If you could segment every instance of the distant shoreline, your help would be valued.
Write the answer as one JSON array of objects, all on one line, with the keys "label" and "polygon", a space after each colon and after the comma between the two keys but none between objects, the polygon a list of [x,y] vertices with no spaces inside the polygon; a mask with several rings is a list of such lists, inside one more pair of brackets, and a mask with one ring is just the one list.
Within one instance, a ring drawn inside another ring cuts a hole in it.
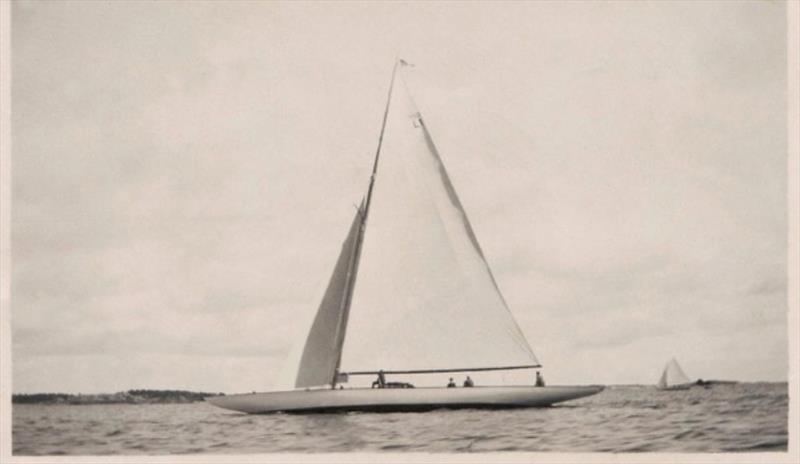
[{"label": "distant shoreline", "polygon": [[59,404],[78,405],[101,404],[165,404],[188,403],[203,401],[205,397],[224,395],[224,393],[197,392],[181,390],[129,390],[125,392],[93,394],[40,393],[28,394],[12,394],[12,404]]}]

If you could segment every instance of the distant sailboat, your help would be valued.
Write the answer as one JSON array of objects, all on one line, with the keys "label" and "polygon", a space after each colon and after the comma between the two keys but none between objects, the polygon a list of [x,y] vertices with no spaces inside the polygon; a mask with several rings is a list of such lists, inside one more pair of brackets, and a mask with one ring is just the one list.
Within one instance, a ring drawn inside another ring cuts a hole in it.
[{"label": "distant sailboat", "polygon": [[662,390],[683,390],[688,389],[694,384],[684,372],[675,359],[673,358],[667,363],[661,376],[657,384],[657,387]]},{"label": "distant sailboat", "polygon": [[[385,376],[526,369],[541,367],[504,301],[429,132],[398,70],[408,64],[398,59],[394,67],[375,158],[366,194],[357,209],[299,359],[293,390],[212,397],[207,400],[216,406],[248,413],[348,410],[390,411],[421,410],[440,408],[497,408],[543,406],[599,393],[603,386],[480,386],[472,388],[414,387],[404,382],[385,382]],[[377,388],[342,388],[350,376],[378,375]],[[399,326],[414,328],[415,333],[396,339],[389,339]],[[348,328],[360,328],[345,342]],[[379,161],[384,175],[376,183]],[[395,77],[399,75],[403,85],[395,87]],[[435,336],[425,336],[425,330],[435,330]],[[365,241],[368,219],[370,228],[369,239]]]}]

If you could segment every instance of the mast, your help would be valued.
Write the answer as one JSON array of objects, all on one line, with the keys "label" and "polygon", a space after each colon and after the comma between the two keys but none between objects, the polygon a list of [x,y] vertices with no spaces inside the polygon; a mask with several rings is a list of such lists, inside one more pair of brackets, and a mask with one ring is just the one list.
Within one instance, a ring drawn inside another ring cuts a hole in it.
[{"label": "mast", "polygon": [[351,302],[357,274],[358,265],[365,233],[367,220],[380,156],[380,152],[385,131],[397,69],[402,60],[396,59],[394,63],[382,124],[366,197],[359,208],[360,221],[359,230],[350,262],[345,297],[342,301],[341,316],[336,331],[336,346],[337,358],[331,385],[332,390],[336,386],[341,362],[343,344],[345,338]]},{"label": "mast", "polygon": [[[375,157],[371,176],[366,198],[362,224],[362,228],[366,225],[366,221],[368,214],[371,201],[372,193],[376,176],[382,143],[385,131],[394,83],[397,69],[402,60],[396,60],[393,69],[384,114]],[[363,240],[363,232],[360,238]]]}]

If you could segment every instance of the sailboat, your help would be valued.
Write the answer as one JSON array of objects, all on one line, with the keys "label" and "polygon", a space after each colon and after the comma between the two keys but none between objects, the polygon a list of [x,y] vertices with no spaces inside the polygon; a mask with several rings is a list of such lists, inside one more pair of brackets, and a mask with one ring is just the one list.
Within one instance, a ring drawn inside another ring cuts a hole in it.
[{"label": "sailboat", "polygon": [[[448,388],[444,385],[411,388],[410,382],[388,382],[386,378],[453,373],[469,373],[541,368],[540,364],[506,305],[429,131],[409,91],[402,69],[410,66],[403,60],[395,61],[367,192],[358,206],[298,360],[296,373],[289,388],[268,392],[209,397],[206,401],[223,408],[248,413],[355,411],[414,411],[444,408],[500,408],[545,406],[599,393],[603,386],[545,386],[523,385],[483,386]],[[378,376],[372,388],[344,386],[357,376]],[[401,337],[390,338],[400,327],[413,328]],[[350,338],[345,335],[354,328],[358,328]]]},{"label": "sailboat", "polygon": [[674,357],[666,365],[660,378],[657,384],[657,388],[661,390],[684,390],[688,389],[694,384],[684,372]]}]

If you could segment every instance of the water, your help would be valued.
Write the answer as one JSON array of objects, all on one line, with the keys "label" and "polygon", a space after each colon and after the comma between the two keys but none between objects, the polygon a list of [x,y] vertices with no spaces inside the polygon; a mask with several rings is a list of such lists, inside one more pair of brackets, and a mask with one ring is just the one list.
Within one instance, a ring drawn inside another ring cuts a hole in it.
[{"label": "water", "polygon": [[82,455],[208,453],[229,454],[289,452],[403,451],[426,452],[554,451],[646,452],[651,451],[706,452],[786,451],[788,440],[787,422],[788,406],[787,383],[720,385],[710,389],[696,388],[686,391],[662,392],[650,387],[611,387],[597,395],[550,408],[494,411],[466,410],[384,414],[352,413],[309,415],[245,415],[216,408],[206,403],[150,405],[13,405],[13,454],[18,455]]}]

